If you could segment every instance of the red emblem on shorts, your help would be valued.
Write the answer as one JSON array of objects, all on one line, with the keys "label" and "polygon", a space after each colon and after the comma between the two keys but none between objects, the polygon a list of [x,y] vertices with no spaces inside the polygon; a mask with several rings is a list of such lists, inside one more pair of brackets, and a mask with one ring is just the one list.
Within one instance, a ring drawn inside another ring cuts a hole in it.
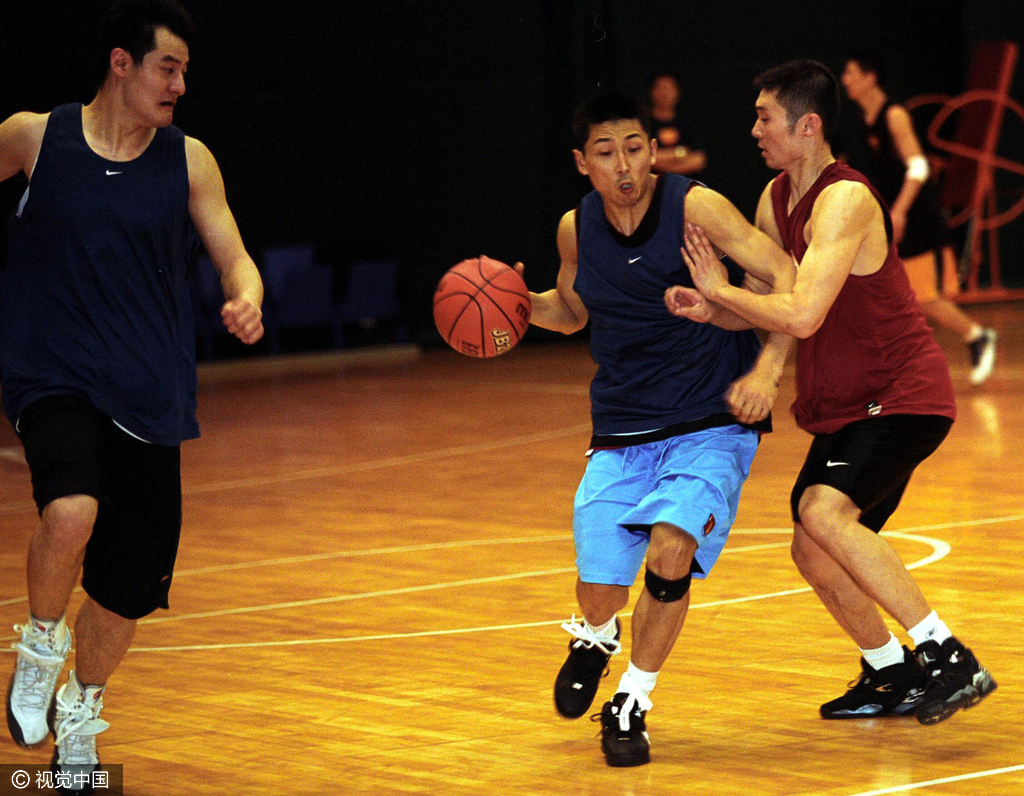
[{"label": "red emblem on shorts", "polygon": [[714,528],[716,523],[714,515],[710,514],[708,519],[704,526],[703,532],[706,537]]}]

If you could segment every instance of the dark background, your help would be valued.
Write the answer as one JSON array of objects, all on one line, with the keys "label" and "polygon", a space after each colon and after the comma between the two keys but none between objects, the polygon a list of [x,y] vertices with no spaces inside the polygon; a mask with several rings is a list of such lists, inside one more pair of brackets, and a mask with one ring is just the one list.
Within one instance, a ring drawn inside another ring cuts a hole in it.
[{"label": "dark background", "polygon": [[[816,57],[839,71],[849,52],[875,45],[891,53],[891,92],[897,99],[926,92],[959,93],[974,42],[989,38],[1022,40],[1024,12],[1016,0],[886,0],[780,2],[651,0],[495,0],[491,2],[388,0],[360,4],[312,0],[186,1],[199,30],[175,124],[210,146],[220,163],[244,240],[256,260],[265,246],[314,242],[329,259],[391,253],[401,262],[401,299],[410,334],[421,343],[439,342],[430,318],[430,296],[441,273],[456,261],[479,254],[527,264],[527,281],[535,291],[553,286],[557,267],[555,232],[558,220],[588,187],[573,167],[569,129],[573,106],[600,88],[615,87],[640,94],[652,69],[669,68],[680,75],[686,106],[709,154],[709,165],[699,178],[732,199],[749,218],[771,173],[763,164],[748,131],[754,122],[752,78],[764,69],[793,57]],[[105,2],[38,0],[0,5],[0,119],[18,110],[45,111],[62,102],[91,100],[92,41]],[[1024,283],[1024,219],[1002,230],[1004,284]],[[1008,113],[1001,153],[1024,161],[1024,124]],[[13,179],[0,186],[0,211],[6,219],[25,186]],[[999,184],[1010,201],[1024,190],[1024,178],[1002,176]],[[1013,95],[1024,93],[1024,67],[1018,65]]]}]

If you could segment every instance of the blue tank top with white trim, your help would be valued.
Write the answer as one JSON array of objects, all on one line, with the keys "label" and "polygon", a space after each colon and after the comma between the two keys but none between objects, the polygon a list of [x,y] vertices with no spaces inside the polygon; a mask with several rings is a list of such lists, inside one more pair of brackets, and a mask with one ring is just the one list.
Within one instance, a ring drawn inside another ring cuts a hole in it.
[{"label": "blue tank top with white trim", "polygon": [[[754,330],[735,332],[673,316],[664,305],[664,290],[673,285],[694,286],[680,252],[685,198],[693,181],[679,175],[659,175],[651,205],[634,234],[626,238],[612,227],[605,214],[603,200],[596,190],[585,196],[577,212],[578,266],[574,289],[588,310],[591,328],[591,351],[598,368],[590,387],[594,435],[625,434],[655,430],[729,412],[724,396],[730,384],[752,368],[761,346]],[[730,280],[737,285],[744,272],[730,262]]]},{"label": "blue tank top with white trim", "polygon": [[96,154],[84,139],[81,104],[69,104],[52,110],[27,192],[10,220],[8,261],[0,297],[0,381],[5,412],[14,425],[27,405],[47,395],[72,394],[84,396],[125,430],[148,442],[171,445],[200,435],[195,414],[196,372],[193,325],[187,280],[190,255],[189,185],[184,134],[173,126],[158,129],[151,143],[137,159],[126,162],[109,161]]}]

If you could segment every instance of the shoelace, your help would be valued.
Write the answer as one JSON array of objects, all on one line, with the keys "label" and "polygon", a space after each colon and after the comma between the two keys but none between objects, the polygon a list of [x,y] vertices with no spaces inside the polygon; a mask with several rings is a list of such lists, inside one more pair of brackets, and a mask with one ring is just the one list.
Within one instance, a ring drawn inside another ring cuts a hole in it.
[{"label": "shoelace", "polygon": [[574,647],[582,646],[588,649],[596,647],[609,656],[617,654],[621,651],[621,644],[618,640],[601,638],[588,631],[584,625],[576,620],[574,613],[569,621],[561,624],[561,628],[577,639]]},{"label": "shoelace", "polygon": [[644,712],[648,711],[652,708],[653,704],[651,700],[641,694],[629,692],[627,698],[623,704],[619,709],[618,717],[620,730],[627,733],[630,729],[630,716],[634,708],[639,705],[640,710]]},{"label": "shoelace", "polygon": [[54,647],[56,640],[47,638],[47,634],[41,633],[31,626],[14,625],[15,631],[23,634],[22,640],[11,647],[21,653],[17,665],[20,696],[18,701],[21,706],[29,708],[47,707],[51,690],[65,659]]},{"label": "shoelace", "polygon": [[917,658],[919,665],[923,668],[930,679],[937,679],[942,675],[943,671],[942,662],[937,658],[930,655],[925,651],[917,653]]},{"label": "shoelace", "polygon": [[102,698],[96,700],[92,707],[79,697],[69,703],[63,700],[63,688],[57,696],[57,733],[55,741],[60,750],[59,761],[61,765],[92,765],[97,763],[95,736],[109,728],[109,723],[98,718],[102,705]]},{"label": "shoelace", "polygon": [[947,659],[941,654],[937,657],[931,655],[926,651],[918,651],[917,658],[919,663],[925,671],[928,678],[924,691],[926,698],[934,697],[935,693],[950,688],[956,689],[962,685],[960,675],[956,672],[954,667],[962,661],[961,650],[957,649]]},{"label": "shoelace", "polygon": [[58,642],[54,633],[49,634],[41,632],[31,625],[17,625],[13,626],[15,632],[22,635],[21,641],[13,644],[12,648],[24,652],[32,657],[44,660],[61,660],[65,657],[59,652],[56,646]]}]

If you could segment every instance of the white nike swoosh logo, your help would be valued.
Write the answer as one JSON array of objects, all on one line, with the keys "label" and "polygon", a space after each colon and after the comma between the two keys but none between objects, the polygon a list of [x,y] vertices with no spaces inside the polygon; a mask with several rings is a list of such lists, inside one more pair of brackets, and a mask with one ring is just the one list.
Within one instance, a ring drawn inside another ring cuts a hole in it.
[{"label": "white nike swoosh logo", "polygon": [[629,264],[632,264],[642,258],[642,256],[638,256],[638,257],[627,260]]},{"label": "white nike swoosh logo", "polygon": [[825,463],[827,467],[843,466],[847,466],[850,464],[846,462],[834,462],[830,460]]},{"label": "white nike swoosh logo", "polygon": [[106,175],[109,176],[115,175],[124,173],[121,171],[114,171],[106,170]]}]

